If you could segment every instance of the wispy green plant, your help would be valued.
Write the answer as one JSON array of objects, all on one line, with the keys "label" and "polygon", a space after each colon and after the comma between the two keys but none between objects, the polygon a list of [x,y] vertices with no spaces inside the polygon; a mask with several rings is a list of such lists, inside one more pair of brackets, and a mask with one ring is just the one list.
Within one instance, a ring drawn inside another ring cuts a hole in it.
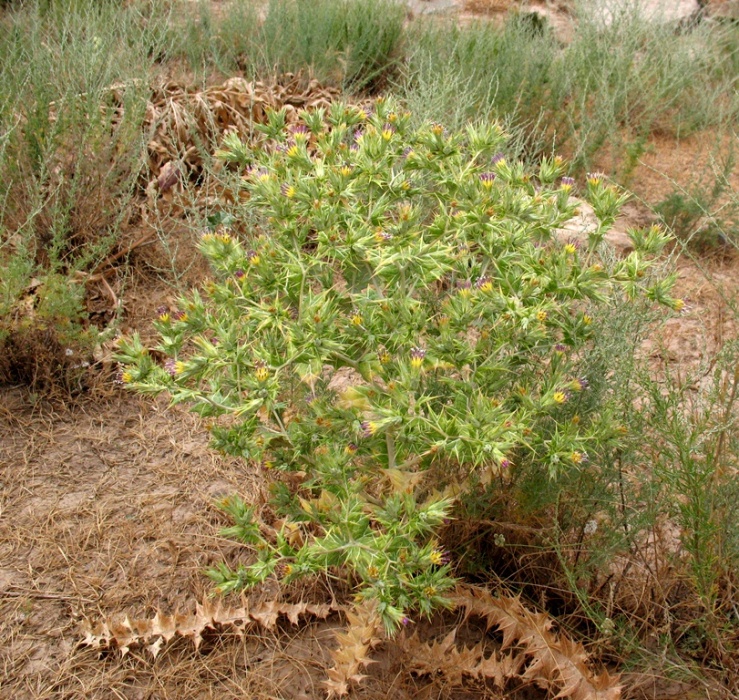
[{"label": "wispy green plant", "polygon": [[[656,474],[665,491],[661,498],[669,516],[679,525],[681,545],[688,557],[689,577],[703,609],[705,630],[715,636],[729,624],[739,630],[739,619],[722,589],[722,581],[729,580],[739,572],[739,542],[736,533],[739,528],[739,515],[733,505],[737,496],[737,447],[739,443],[739,378],[736,343],[729,343],[722,350],[712,370],[699,380],[695,377],[682,377],[668,370],[664,381],[658,382],[643,376],[641,382],[648,389],[649,401],[644,411],[642,431],[656,437],[652,449],[643,450],[644,457],[650,459]],[[696,380],[702,388],[695,391]]]},{"label": "wispy green plant", "polygon": [[[13,336],[33,354],[33,337],[40,333],[48,347],[50,337],[59,348],[89,348],[95,341],[95,329],[87,326],[84,305],[84,274],[93,270],[119,241],[120,225],[136,187],[145,154],[146,137],[142,130],[153,60],[164,39],[167,13],[145,4],[80,1],[72,2],[27,2],[6,13],[0,23],[0,80],[5,92],[0,114],[0,201],[0,264],[3,281],[0,293],[0,335],[7,341]],[[32,279],[33,305],[19,306],[21,298],[30,288]]]},{"label": "wispy green plant", "polygon": [[[626,178],[646,149],[650,135],[657,130],[680,136],[711,125],[731,123],[737,114],[737,44],[729,27],[701,24],[686,32],[676,32],[674,25],[643,21],[633,5],[615,16],[607,26],[588,3],[576,7],[577,30],[567,44],[562,46],[546,23],[540,29],[525,20],[526,16],[513,13],[502,27],[486,21],[463,27],[423,22],[410,29],[402,94],[424,116],[461,120],[488,117],[509,120],[528,129],[531,138],[571,153],[576,169],[589,170],[596,155],[606,148],[614,155],[612,171]],[[536,124],[542,132],[530,133]]]}]

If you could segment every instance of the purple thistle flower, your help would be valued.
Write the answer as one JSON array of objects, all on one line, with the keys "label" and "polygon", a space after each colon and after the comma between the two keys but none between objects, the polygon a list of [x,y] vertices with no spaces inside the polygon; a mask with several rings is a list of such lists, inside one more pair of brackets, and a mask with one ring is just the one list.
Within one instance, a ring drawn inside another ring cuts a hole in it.
[{"label": "purple thistle flower", "polygon": [[404,616],[401,620],[401,624],[404,626],[408,626],[411,622],[410,618],[409,618],[406,616]]},{"label": "purple thistle flower", "polygon": [[469,296],[471,289],[472,285],[469,280],[463,280],[458,283],[458,291],[460,295],[465,296]]},{"label": "purple thistle flower", "polygon": [[155,312],[157,316],[163,316],[167,314],[168,312],[168,307],[164,305],[160,305],[162,306],[157,307],[156,312]]},{"label": "purple thistle flower", "polygon": [[478,290],[483,291],[488,291],[492,290],[493,285],[491,279],[487,276],[482,276],[476,280],[475,285]]},{"label": "purple thistle flower", "polygon": [[353,136],[355,141],[357,141],[363,137],[364,135],[364,130],[362,129],[357,129],[356,131],[355,129]]},{"label": "purple thistle flower", "polygon": [[306,125],[302,124],[294,124],[289,127],[289,131],[293,134],[308,134],[309,131]]},{"label": "purple thistle flower", "polygon": [[411,367],[419,368],[422,364],[426,356],[426,350],[417,346],[410,349]]},{"label": "purple thistle flower", "polygon": [[186,319],[186,313],[180,310],[174,310],[171,314],[171,318],[175,321],[181,321]]},{"label": "purple thistle flower", "polygon": [[503,458],[500,463],[500,467],[503,469],[507,469],[511,467],[512,465],[511,461],[506,458]]},{"label": "purple thistle flower", "polygon": [[479,175],[480,180],[484,186],[488,187],[492,186],[493,181],[496,179],[496,174],[492,172],[484,172]]},{"label": "purple thistle flower", "polygon": [[368,438],[376,434],[378,430],[378,426],[375,422],[371,421],[362,421],[360,424],[361,433],[363,438]]},{"label": "purple thistle flower", "polygon": [[234,277],[238,280],[244,279],[245,275],[245,274],[244,270],[240,269],[237,269],[234,273]]},{"label": "purple thistle flower", "polygon": [[567,346],[561,343],[556,343],[558,344],[555,344],[553,350],[554,348],[555,352],[561,353],[565,353],[567,349]]},{"label": "purple thistle flower", "polygon": [[168,374],[174,378],[177,374],[177,365],[175,359],[168,359],[165,363],[164,367]]},{"label": "purple thistle flower", "polygon": [[501,152],[497,152],[492,158],[491,163],[493,166],[498,164],[499,162],[504,161],[505,161],[505,155]]},{"label": "purple thistle flower", "polygon": [[407,158],[413,151],[412,147],[408,146],[403,151],[402,156],[405,158]]},{"label": "purple thistle flower", "polygon": [[562,187],[565,188],[570,189],[575,186],[576,182],[574,178],[567,176],[562,177],[560,182]]}]

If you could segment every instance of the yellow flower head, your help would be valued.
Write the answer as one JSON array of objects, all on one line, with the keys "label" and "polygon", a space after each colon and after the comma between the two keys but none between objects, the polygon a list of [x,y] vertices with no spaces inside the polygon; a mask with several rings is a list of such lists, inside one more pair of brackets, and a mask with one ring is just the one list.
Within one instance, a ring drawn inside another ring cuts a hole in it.
[{"label": "yellow flower head", "polygon": [[483,276],[476,281],[476,286],[478,290],[484,292],[488,292],[492,291],[493,287],[493,283],[491,279],[487,276]]},{"label": "yellow flower head", "polygon": [[260,382],[264,382],[268,379],[270,374],[269,369],[264,361],[258,359],[255,363],[255,375],[256,379]]},{"label": "yellow flower head", "polygon": [[566,392],[558,391],[553,394],[553,399],[555,403],[560,405],[565,403],[567,401],[567,397]]},{"label": "yellow flower head", "polygon": [[433,549],[429,556],[429,559],[433,565],[439,566],[445,563],[445,558],[444,553],[436,549]]},{"label": "yellow flower head", "polygon": [[363,421],[360,425],[361,432],[364,437],[370,437],[375,435],[380,430],[380,426],[377,422],[373,421]]},{"label": "yellow flower head", "polygon": [[410,352],[411,362],[411,366],[417,369],[421,367],[423,363],[426,353],[425,349],[418,347],[413,347]]}]

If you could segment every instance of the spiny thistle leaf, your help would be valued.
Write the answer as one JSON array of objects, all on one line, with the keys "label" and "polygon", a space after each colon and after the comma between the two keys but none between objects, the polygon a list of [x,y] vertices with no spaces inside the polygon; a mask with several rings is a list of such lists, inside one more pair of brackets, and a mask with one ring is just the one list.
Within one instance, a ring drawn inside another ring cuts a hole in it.
[{"label": "spiny thistle leaf", "polygon": [[407,639],[401,636],[398,641],[402,650],[410,659],[410,667],[414,672],[433,676],[442,673],[449,685],[462,685],[465,677],[482,680],[491,680],[495,686],[502,689],[508,680],[519,676],[520,669],[525,662],[524,654],[514,653],[506,655],[493,654],[486,656],[482,643],[470,648],[458,648],[455,643],[458,628],[454,628],[441,642],[426,643],[420,641],[417,634]]},{"label": "spiny thistle leaf", "polygon": [[335,664],[328,672],[328,679],[324,682],[328,692],[328,697],[342,697],[349,693],[352,683],[360,683],[365,677],[360,670],[374,661],[369,656],[370,651],[382,641],[380,636],[383,625],[374,600],[363,602],[347,613],[347,629],[336,635],[339,646],[331,654]]},{"label": "spiny thistle leaf", "polygon": [[280,617],[284,616],[293,624],[297,624],[300,617],[311,617],[323,619],[339,608],[330,604],[286,603],[268,601],[252,606],[243,598],[241,607],[226,607],[218,600],[205,599],[202,604],[196,603],[195,613],[177,613],[167,615],[158,610],[154,617],[131,619],[127,616],[121,621],[106,619],[93,626],[88,621],[85,626],[85,637],[81,644],[97,649],[118,648],[124,656],[132,646],[145,647],[155,658],[164,644],[177,636],[191,638],[197,650],[201,642],[203,633],[207,630],[231,629],[241,636],[247,628],[257,623],[267,629],[274,629]]},{"label": "spiny thistle leaf", "polygon": [[459,585],[453,598],[457,606],[464,609],[468,617],[473,615],[485,619],[489,628],[496,627],[503,632],[503,649],[515,644],[522,649],[520,654],[529,663],[521,676],[521,680],[533,682],[556,693],[555,698],[571,698],[575,700],[618,700],[621,696],[621,687],[618,683],[618,678],[605,673],[595,676],[586,664],[588,656],[581,644],[577,643],[562,635],[558,637],[551,631],[552,619],[542,613],[533,613],[525,608],[518,597],[494,597],[485,589],[473,586]]}]

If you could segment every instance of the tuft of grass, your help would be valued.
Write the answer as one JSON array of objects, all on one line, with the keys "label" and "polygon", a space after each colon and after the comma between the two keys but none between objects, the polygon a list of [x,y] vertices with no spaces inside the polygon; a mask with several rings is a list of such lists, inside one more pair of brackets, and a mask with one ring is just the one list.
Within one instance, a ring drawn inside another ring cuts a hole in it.
[{"label": "tuft of grass", "polygon": [[736,63],[739,58],[736,30],[729,26],[702,24],[682,33],[668,24],[643,21],[634,9],[617,14],[607,27],[585,2],[573,9],[579,26],[570,44],[561,46],[552,29],[545,23],[532,23],[526,14],[510,13],[503,26],[485,21],[462,27],[426,21],[409,30],[409,46],[404,78],[398,88],[421,117],[447,118],[454,125],[471,118],[495,118],[522,126],[531,134],[532,147],[543,143],[570,154],[576,170],[589,170],[598,154],[607,149],[617,154],[611,171],[626,179],[644,151],[649,137],[656,132],[680,136],[714,125],[732,123],[739,112]]},{"label": "tuft of grass", "polygon": [[353,91],[380,87],[397,62],[405,17],[403,4],[390,0],[270,0],[265,20],[259,36],[262,52],[251,59],[252,70],[270,70],[276,73],[309,69],[319,80],[331,82]]}]

